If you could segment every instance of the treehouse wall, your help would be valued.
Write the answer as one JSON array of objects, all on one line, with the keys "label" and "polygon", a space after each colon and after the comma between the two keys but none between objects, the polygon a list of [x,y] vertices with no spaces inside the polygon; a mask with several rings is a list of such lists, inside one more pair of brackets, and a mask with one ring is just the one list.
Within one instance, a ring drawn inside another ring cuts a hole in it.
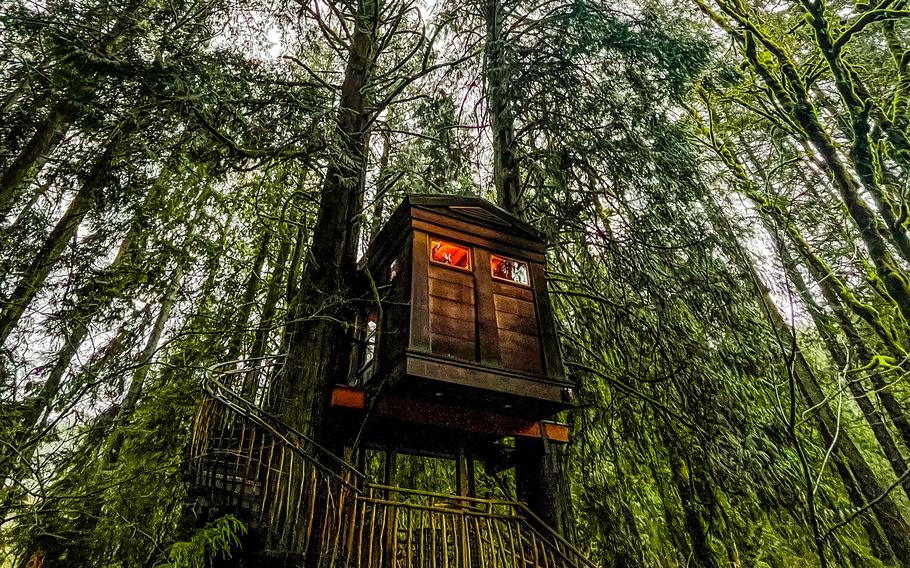
[{"label": "treehouse wall", "polygon": [[[537,316],[535,289],[545,288],[545,283],[531,280],[528,267],[533,264],[521,259],[507,259],[523,265],[527,283],[508,282],[493,276],[493,262],[505,260],[483,247],[455,241],[441,231],[435,234],[415,230],[413,242],[413,269],[416,276],[412,282],[411,348],[443,356],[509,370],[540,375],[544,373],[541,343],[540,322]],[[470,260],[465,266],[456,266],[433,259],[433,248],[440,243],[464,248]]]}]

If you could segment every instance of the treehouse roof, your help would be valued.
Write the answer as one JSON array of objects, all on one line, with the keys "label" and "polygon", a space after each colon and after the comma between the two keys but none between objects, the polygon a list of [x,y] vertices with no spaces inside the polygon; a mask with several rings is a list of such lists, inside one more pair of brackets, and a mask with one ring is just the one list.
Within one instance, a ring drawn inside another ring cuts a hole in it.
[{"label": "treehouse roof", "polygon": [[420,218],[439,224],[451,225],[454,229],[461,224],[468,224],[484,228],[496,233],[500,239],[523,242],[525,248],[541,254],[545,252],[546,239],[545,235],[523,220],[492,203],[479,197],[463,196],[418,194],[406,196],[370,245],[367,258],[373,259],[384,256],[384,252],[404,235],[411,224],[411,219]]}]

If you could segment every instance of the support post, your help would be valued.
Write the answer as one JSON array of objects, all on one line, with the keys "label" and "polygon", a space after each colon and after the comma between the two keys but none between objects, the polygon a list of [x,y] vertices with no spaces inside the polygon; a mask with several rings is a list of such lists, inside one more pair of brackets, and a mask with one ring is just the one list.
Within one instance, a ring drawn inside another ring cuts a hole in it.
[{"label": "support post", "polygon": [[[387,447],[385,451],[384,460],[383,485],[388,486],[394,486],[397,482],[396,468],[397,458],[397,453],[395,449],[391,447]],[[386,499],[390,496],[386,495]]]},{"label": "support post", "polygon": [[517,499],[526,503],[530,509],[551,528],[563,536],[568,537],[571,501],[569,481],[563,448],[555,445],[550,445],[541,440],[517,438],[515,442],[516,490]]},{"label": "support post", "polygon": [[[395,552],[393,543],[395,534],[397,527],[394,520],[394,514],[390,514],[389,522],[386,526],[385,533],[382,537],[384,540],[384,551],[382,554],[382,566],[393,566],[393,561],[395,557]],[[384,460],[383,485],[388,486],[395,486],[397,483],[397,453],[394,447],[387,446],[385,450]],[[383,498],[389,500],[393,500],[394,496],[387,490],[383,490]]]},{"label": "support post", "polygon": [[456,465],[456,485],[457,495],[461,497],[476,497],[476,491],[473,465],[473,459],[467,452],[463,442],[459,442],[456,448],[456,453],[455,457]]}]

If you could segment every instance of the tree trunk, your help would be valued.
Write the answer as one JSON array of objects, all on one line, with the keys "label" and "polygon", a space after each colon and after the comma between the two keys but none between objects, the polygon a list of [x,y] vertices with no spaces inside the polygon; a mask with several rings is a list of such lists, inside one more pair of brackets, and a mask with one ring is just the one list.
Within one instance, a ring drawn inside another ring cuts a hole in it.
[{"label": "tree trunk", "polygon": [[696,565],[701,568],[717,568],[718,565],[708,539],[708,525],[703,513],[704,506],[700,501],[696,493],[691,475],[690,463],[680,453],[676,442],[670,439],[667,433],[671,430],[666,424],[662,432],[664,444],[667,449],[672,481],[680,501],[684,515],[684,527],[689,537],[688,541],[691,546],[691,553]]},{"label": "tree trunk", "polygon": [[[265,301],[263,305],[259,324],[255,332],[249,358],[254,362],[264,355],[268,338],[272,329],[274,316],[281,293],[284,276],[285,266],[290,250],[291,243],[286,237],[282,237],[276,261],[268,285]],[[243,392],[246,397],[253,397],[260,390],[260,377],[257,369],[247,374]]]},{"label": "tree trunk", "polygon": [[234,331],[230,338],[226,355],[226,361],[236,361],[242,352],[244,339],[250,326],[250,316],[261,281],[262,269],[267,256],[269,243],[271,239],[271,230],[266,229],[261,238],[257,252],[248,278],[244,288],[244,293],[237,311]]},{"label": "tree trunk", "polygon": [[59,105],[50,111],[47,117],[38,126],[31,138],[17,157],[0,176],[0,220],[6,217],[14,206],[19,193],[21,184],[39,165],[44,163],[46,157],[57,144],[64,134],[72,117],[71,111],[65,106]]},{"label": "tree trunk", "polygon": [[[837,467],[851,499],[862,498],[862,502],[853,501],[854,506],[859,508],[884,494],[884,489],[847,431],[840,427],[837,418],[831,410],[813,371],[797,347],[793,355],[794,371],[800,392],[810,408],[814,409],[819,422],[819,430],[823,440],[829,446],[833,444],[837,459],[842,460],[843,465]],[[723,236],[732,260],[738,264],[748,280],[753,282],[758,300],[764,305],[771,324],[778,333],[791,334],[789,327],[771,298],[769,290],[764,286],[751,261],[731,230],[725,226],[728,222],[709,195],[702,201],[717,234]],[[892,499],[886,495],[870,508],[876,519],[896,559],[910,559],[910,528]],[[873,547],[879,540],[869,523],[864,524]],[[850,475],[844,478],[848,470]]]},{"label": "tree trunk", "polygon": [[523,502],[552,529],[567,538],[574,533],[571,515],[571,489],[568,476],[568,457],[565,449],[539,440],[515,439],[516,460],[515,468],[516,499]]},{"label": "tree trunk", "polygon": [[[851,364],[846,353],[838,342],[827,315],[823,313],[787,251],[783,247],[783,243],[777,243],[782,263],[788,276],[808,311],[819,334],[839,372],[846,374],[851,370]],[[848,376],[846,378],[848,387],[862,414],[896,476],[900,477],[907,471],[907,464],[886,424],[884,418],[875,407],[860,382]],[[910,478],[906,478],[902,485],[905,493],[910,497]]]},{"label": "tree trunk", "polygon": [[485,48],[485,75],[487,87],[486,98],[492,133],[494,182],[499,206],[523,219],[526,217],[526,205],[523,198],[518,163],[515,153],[516,149],[514,117],[512,109],[510,90],[510,61],[506,54],[506,43],[502,37],[503,21],[503,11],[499,0],[482,0],[486,25]]},{"label": "tree trunk", "polygon": [[383,144],[378,166],[376,188],[371,214],[371,223],[369,229],[369,241],[371,244],[382,228],[383,220],[383,215],[386,198],[389,172],[388,171],[388,163],[391,145],[390,136],[389,132],[383,132]]},{"label": "tree trunk", "polygon": [[727,140],[712,134],[709,128],[696,117],[703,134],[712,140],[713,147],[740,185],[740,190],[769,222],[769,232],[773,235],[781,230],[793,245],[809,271],[820,281],[829,281],[831,288],[843,302],[847,306],[870,326],[897,360],[903,360],[907,354],[887,322],[883,321],[878,311],[855,296],[844,281],[829,268],[825,261],[815,254],[787,213],[777,202],[768,199],[752,180]]},{"label": "tree trunk", "polygon": [[[783,267],[809,314],[833,361],[841,373],[850,373],[852,365],[847,354],[838,341],[836,327],[813,296],[774,223],[787,223],[786,232],[790,239],[803,253],[803,257],[812,256],[808,260],[809,271],[822,291],[822,295],[835,312],[848,340],[864,364],[872,360],[872,355],[854,328],[852,322],[842,308],[840,296],[833,288],[840,280],[828,271],[823,262],[808,251],[808,246],[790,220],[783,217],[775,207],[757,203],[760,218],[775,246]],[[896,476],[901,477],[907,469],[907,464],[881,414],[875,407],[861,383],[848,377],[847,386]],[[906,420],[899,408],[891,407],[896,410],[895,421],[906,424]],[[747,155],[757,169],[761,167],[753,153],[747,149]],[[903,484],[904,491],[910,498],[910,479],[906,479]],[[879,374],[875,371],[873,381],[885,386]],[[883,394],[893,401],[893,396],[884,390],[879,392],[879,397]],[[773,223],[769,216],[770,212],[776,217]],[[845,283],[840,286],[845,289]]]},{"label": "tree trunk", "polygon": [[103,273],[82,287],[89,293],[84,293],[79,302],[72,310],[63,314],[63,319],[74,322],[65,337],[63,345],[56,355],[55,362],[33,403],[28,415],[23,423],[25,433],[44,422],[41,417],[51,405],[59,390],[65,373],[69,368],[73,358],[86,337],[92,322],[104,304],[112,299],[102,283],[116,277],[130,259],[140,227],[141,218],[148,210],[151,202],[165,187],[160,181],[164,175],[160,173],[158,179],[140,207],[136,210],[128,230],[113,260]]},{"label": "tree trunk", "polygon": [[877,107],[863,82],[855,70],[843,61],[839,48],[835,48],[824,3],[803,3],[810,15],[809,21],[812,26],[818,47],[826,62],[835,86],[849,112],[850,122],[850,134],[853,138],[849,154],[856,173],[864,188],[873,199],[897,250],[905,261],[910,262],[910,241],[906,227],[896,215],[891,202],[880,187],[876,174],[876,160],[872,152],[870,114],[878,114],[878,126],[887,134],[897,134],[888,137],[906,150],[906,134],[895,130],[885,115]]},{"label": "tree trunk", "polygon": [[283,372],[276,378],[273,399],[280,417],[303,432],[320,437],[326,434],[322,427],[323,415],[329,389],[335,380],[342,380],[346,375],[351,345],[346,323],[353,320],[355,311],[348,297],[356,276],[356,259],[369,135],[367,130],[370,116],[364,96],[375,61],[379,7],[376,0],[361,0],[357,5],[352,39],[340,96],[335,135],[338,157],[330,161],[320,195],[320,204],[311,246],[291,316],[289,349]]},{"label": "tree trunk", "polygon": [[28,305],[38,292],[69,242],[76,233],[81,222],[94,205],[96,197],[103,187],[111,166],[129,132],[135,126],[124,126],[112,138],[105,149],[94,163],[81,187],[21,278],[0,315],[0,345],[4,344],[24,313]]},{"label": "tree trunk", "polygon": [[126,430],[141,396],[148,375],[152,366],[152,361],[156,353],[178,295],[185,269],[185,262],[180,262],[171,279],[171,284],[161,301],[159,312],[145,346],[137,358],[137,366],[132,375],[129,387],[122,403],[116,414],[114,427],[103,456],[103,467],[108,467],[117,462],[121,448],[126,436]]},{"label": "tree trunk", "polygon": [[[821,158],[821,162],[831,178],[849,215],[856,226],[879,277],[906,321],[910,321],[910,280],[897,262],[883,236],[881,223],[861,195],[860,187],[842,160],[836,145],[819,121],[817,110],[809,99],[801,77],[788,59],[778,55],[781,74],[790,88],[789,91],[765,65],[758,53],[754,35],[746,34],[744,47],[747,56],[754,68],[768,86],[780,105],[788,111],[804,132],[805,138],[816,150]],[[728,15],[740,20],[743,16],[727,11]],[[784,52],[778,47],[778,53]]]},{"label": "tree trunk", "polygon": [[[519,166],[515,155],[516,147],[514,119],[510,86],[510,61],[506,54],[507,45],[502,36],[503,22],[503,11],[500,0],[482,0],[486,27],[485,46],[485,75],[487,86],[486,97],[492,132],[494,178],[498,206],[521,219],[526,219],[526,204],[522,195]],[[571,510],[571,484],[568,469],[568,461],[563,454],[552,448],[541,449],[523,441],[522,458],[516,465],[516,491],[518,498],[527,500],[533,511],[564,536],[571,536],[574,532]]]}]

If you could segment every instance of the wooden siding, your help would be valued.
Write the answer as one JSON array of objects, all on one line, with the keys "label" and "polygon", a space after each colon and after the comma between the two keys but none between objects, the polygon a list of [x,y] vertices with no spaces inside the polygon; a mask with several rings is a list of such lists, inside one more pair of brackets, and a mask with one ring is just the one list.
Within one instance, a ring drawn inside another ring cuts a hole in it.
[{"label": "wooden siding", "polygon": [[532,289],[495,281],[493,290],[502,368],[532,373],[541,373],[543,370],[537,317]]},{"label": "wooden siding", "polygon": [[435,265],[430,265],[428,274],[429,302],[429,321],[431,349],[434,354],[444,355],[471,361],[476,360],[476,315],[474,281],[473,274]]}]

